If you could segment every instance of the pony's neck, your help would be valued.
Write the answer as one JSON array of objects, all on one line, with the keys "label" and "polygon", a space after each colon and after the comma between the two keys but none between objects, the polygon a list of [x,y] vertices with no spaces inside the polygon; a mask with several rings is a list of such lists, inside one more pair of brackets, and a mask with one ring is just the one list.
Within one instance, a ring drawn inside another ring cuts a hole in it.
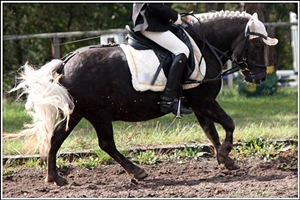
[{"label": "pony's neck", "polygon": [[[217,53],[221,60],[223,64],[227,62],[228,58],[232,56],[233,52],[234,45],[245,39],[245,31],[246,25],[249,19],[245,17],[244,18],[240,17],[230,17],[226,18],[220,18],[213,20],[212,19],[200,23],[196,23],[191,27],[185,28],[194,39],[197,45],[204,54],[207,49],[202,49],[204,41],[208,42],[213,48],[218,49],[219,52]],[[225,53],[227,55],[221,55]]]},{"label": "pony's neck", "polygon": [[223,51],[226,51],[231,50],[232,44],[236,42],[236,40],[240,38],[244,38],[245,31],[246,25],[249,19],[245,18],[226,18],[222,19],[219,19],[214,21],[210,21],[202,24],[204,28],[205,32],[205,37],[208,42],[219,49]]},{"label": "pony's neck", "polygon": [[[245,39],[245,31],[246,25],[249,20],[247,17],[230,17],[226,18],[220,18],[207,20],[200,23],[196,23],[192,25],[194,27],[187,27],[186,29],[193,38],[200,49],[204,56],[209,50],[209,48],[216,52],[212,53],[217,56],[220,60],[223,65],[228,61],[232,55],[234,50],[234,46]],[[203,45],[204,41],[205,41],[207,45]]]},{"label": "pony's neck", "polygon": [[195,15],[196,18],[190,18],[195,22],[193,26],[197,31],[200,36],[209,42],[209,43],[223,51],[228,51],[231,47],[233,42],[244,33],[246,26],[247,22],[248,22],[252,15],[243,11],[244,12],[236,11],[229,11],[227,10],[225,11],[222,10],[217,12],[209,12]]}]

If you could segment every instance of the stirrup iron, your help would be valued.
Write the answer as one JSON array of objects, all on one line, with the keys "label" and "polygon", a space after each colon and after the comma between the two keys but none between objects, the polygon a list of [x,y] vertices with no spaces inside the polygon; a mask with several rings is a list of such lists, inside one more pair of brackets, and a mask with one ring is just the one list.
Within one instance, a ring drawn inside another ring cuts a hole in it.
[{"label": "stirrup iron", "polygon": [[176,118],[179,119],[181,119],[182,118],[180,110],[181,104],[181,98],[179,98],[178,101],[178,105]]}]

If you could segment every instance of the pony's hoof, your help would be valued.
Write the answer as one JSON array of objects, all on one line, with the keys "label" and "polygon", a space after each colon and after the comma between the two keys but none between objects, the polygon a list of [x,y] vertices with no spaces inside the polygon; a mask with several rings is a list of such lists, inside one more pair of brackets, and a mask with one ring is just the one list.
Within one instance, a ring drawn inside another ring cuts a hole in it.
[{"label": "pony's hoof", "polygon": [[50,178],[46,177],[45,182],[46,184],[50,184],[52,183],[57,186],[61,186],[69,184],[67,183],[69,182],[65,179],[59,176],[57,176],[57,177],[53,179],[48,179]]},{"label": "pony's hoof", "polygon": [[225,167],[226,169],[231,170],[236,170],[240,168],[239,165],[236,164],[234,160],[229,157],[227,157],[224,161],[224,163],[222,163]]},{"label": "pony's hoof", "polygon": [[134,178],[138,180],[141,180],[147,177],[148,177],[148,173],[143,169],[140,169],[134,173]]}]

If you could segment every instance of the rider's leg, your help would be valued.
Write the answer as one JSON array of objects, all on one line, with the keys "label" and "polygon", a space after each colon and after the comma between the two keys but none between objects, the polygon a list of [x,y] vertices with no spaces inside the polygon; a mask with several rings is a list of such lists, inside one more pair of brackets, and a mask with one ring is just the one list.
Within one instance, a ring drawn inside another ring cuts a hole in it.
[{"label": "rider's leg", "polygon": [[[168,74],[168,78],[165,89],[161,97],[161,102],[160,106],[161,108],[161,112],[166,113],[172,112],[176,115],[179,106],[179,102],[177,93],[180,86],[181,77],[185,67],[186,61],[190,53],[188,47],[178,38],[173,33],[169,31],[163,32],[153,32],[145,31],[141,33],[144,35],[166,49],[173,53],[175,57],[171,66]],[[184,114],[188,114],[193,113],[191,109],[182,104],[180,106],[180,113]]]}]

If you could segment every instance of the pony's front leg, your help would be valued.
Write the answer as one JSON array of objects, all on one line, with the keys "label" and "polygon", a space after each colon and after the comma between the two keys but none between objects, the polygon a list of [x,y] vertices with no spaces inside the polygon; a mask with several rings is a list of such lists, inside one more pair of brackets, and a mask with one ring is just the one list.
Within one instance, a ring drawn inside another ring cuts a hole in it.
[{"label": "pony's front leg", "polygon": [[218,133],[213,122],[208,118],[199,113],[195,112],[195,114],[197,118],[199,123],[207,137],[213,145],[214,149],[213,148],[215,156],[219,155],[218,154],[218,151],[217,151],[221,145]]},{"label": "pony's front leg", "polygon": [[215,121],[220,124],[221,124],[224,129],[226,133],[225,139],[221,146],[218,147],[217,152],[217,159],[219,164],[224,165],[226,169],[233,170],[238,169],[239,167],[235,162],[234,160],[229,157],[229,153],[231,152],[233,145],[233,134],[235,127],[235,126],[234,122],[230,116],[228,116],[220,107],[219,111],[222,118],[217,118],[219,119]]},{"label": "pony's front leg", "polygon": [[74,128],[82,118],[83,117],[79,116],[78,115],[76,119],[74,115],[70,119],[69,124],[69,128],[66,132],[65,129],[66,125],[66,121],[61,122],[55,129],[52,137],[51,140],[49,152],[47,158],[47,174],[45,180],[46,183],[53,183],[56,185],[60,186],[68,184],[68,181],[64,178],[58,175],[56,167],[56,159],[57,153],[62,144],[69,135]]},{"label": "pony's front leg", "polygon": [[[231,117],[229,117],[216,101],[210,101],[209,105],[206,104],[198,113],[196,110],[195,114],[208,139],[212,142],[219,165],[224,165],[228,169],[232,170],[234,169],[238,169],[239,167],[234,160],[229,157],[229,153],[231,152],[233,145],[233,133],[235,125]],[[225,140],[221,146],[218,133],[215,127],[214,122],[216,122],[222,125],[226,132]]]},{"label": "pony's front leg", "polygon": [[226,131],[226,135],[225,140],[222,144],[218,149],[217,160],[218,158],[218,163],[225,166],[225,168],[229,169],[230,170],[234,170],[239,168],[239,167],[234,160],[229,157],[229,153],[231,152],[233,145],[232,137],[233,133],[233,131],[228,131],[228,129],[224,128]]}]

